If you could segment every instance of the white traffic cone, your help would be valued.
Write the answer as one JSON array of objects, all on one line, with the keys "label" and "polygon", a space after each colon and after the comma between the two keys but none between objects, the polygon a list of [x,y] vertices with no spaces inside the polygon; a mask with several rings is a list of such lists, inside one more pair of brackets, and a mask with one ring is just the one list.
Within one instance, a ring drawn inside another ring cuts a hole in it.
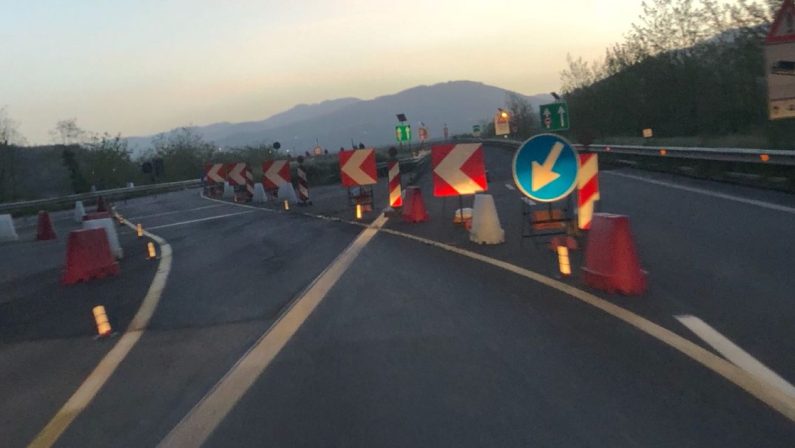
[{"label": "white traffic cone", "polygon": [[123,257],[123,250],[121,247],[113,220],[110,218],[102,218],[98,219],[90,220],[83,222],[83,229],[92,229],[101,228],[105,229],[110,249],[115,258],[120,259]]},{"label": "white traffic cone", "polygon": [[17,241],[19,238],[16,232],[14,225],[13,220],[10,214],[2,214],[0,217],[0,242],[9,241]]},{"label": "white traffic cone", "polygon": [[234,191],[230,184],[228,182],[224,182],[223,192],[222,197],[224,199],[232,199],[234,196]]},{"label": "white traffic cone", "polygon": [[256,203],[262,203],[266,202],[266,197],[263,185],[260,183],[256,183],[254,186],[253,202]]},{"label": "white traffic cone", "polygon": [[81,223],[86,213],[82,201],[76,201],[75,203],[74,214],[74,221],[78,223]]},{"label": "white traffic cone", "polygon": [[472,227],[470,233],[470,240],[477,243],[484,244],[499,244],[505,242],[505,232],[501,226],[492,195],[486,194],[475,194],[472,221]]},{"label": "white traffic cone", "polygon": [[296,193],[292,183],[286,182],[279,186],[277,197],[280,202],[287,201],[292,204],[296,204],[298,201]]}]

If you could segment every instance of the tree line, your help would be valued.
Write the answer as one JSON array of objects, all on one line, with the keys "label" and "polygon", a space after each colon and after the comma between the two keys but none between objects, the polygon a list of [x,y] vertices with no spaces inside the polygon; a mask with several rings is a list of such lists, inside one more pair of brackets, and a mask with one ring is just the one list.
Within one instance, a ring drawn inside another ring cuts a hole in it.
[{"label": "tree line", "polygon": [[780,0],[757,1],[741,0],[726,5],[713,0],[651,0],[642,2],[642,13],[621,42],[607,48],[603,58],[591,62],[569,56],[567,68],[561,73],[562,91],[569,104],[574,137],[584,143],[622,136],[640,136],[642,129],[651,128],[656,137],[693,137],[754,135],[771,147],[792,149],[795,129],[791,120],[768,121],[764,57],[764,38],[775,13],[782,4]]}]

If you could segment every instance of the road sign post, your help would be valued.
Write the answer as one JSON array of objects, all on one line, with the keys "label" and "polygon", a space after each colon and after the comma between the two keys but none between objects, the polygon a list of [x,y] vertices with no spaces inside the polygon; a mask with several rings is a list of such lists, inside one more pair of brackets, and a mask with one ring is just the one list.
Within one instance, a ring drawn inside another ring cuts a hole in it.
[{"label": "road sign post", "polygon": [[568,104],[562,101],[548,104],[541,105],[539,111],[541,119],[542,128],[547,131],[558,131],[567,130],[570,128],[569,111]]},{"label": "road sign post", "polygon": [[765,68],[768,90],[769,119],[773,120],[789,118],[795,118],[795,5],[792,0],[785,0],[781,8],[776,15],[765,41]]}]

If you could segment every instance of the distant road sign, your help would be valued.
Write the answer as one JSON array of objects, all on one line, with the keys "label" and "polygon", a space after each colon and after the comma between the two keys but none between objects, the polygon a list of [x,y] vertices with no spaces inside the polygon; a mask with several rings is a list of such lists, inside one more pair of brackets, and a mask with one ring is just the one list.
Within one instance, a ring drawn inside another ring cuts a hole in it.
[{"label": "distant road sign", "polygon": [[339,154],[340,174],[342,185],[348,187],[352,187],[365,185],[369,185],[377,183],[377,177],[375,155],[374,148],[366,149],[342,151]]},{"label": "distant road sign", "polygon": [[557,102],[540,106],[540,114],[543,130],[552,131],[569,130],[570,126],[568,103],[564,102]]},{"label": "distant road sign", "polygon": [[769,116],[771,120],[795,117],[795,5],[792,0],[785,0],[781,8],[776,15],[765,41],[765,51],[766,75],[768,87]]},{"label": "distant road sign", "polygon": [[480,125],[473,125],[472,129],[472,133],[474,135],[472,136],[479,137],[481,133],[481,129]]},{"label": "distant road sign", "polygon": [[494,117],[495,135],[497,136],[506,135],[510,134],[510,122],[509,124],[510,117],[507,111],[500,110],[496,113]]},{"label": "distant road sign", "polygon": [[408,124],[400,124],[395,126],[396,140],[399,142],[405,142],[411,140],[411,126]]},{"label": "distant road sign", "polygon": [[419,130],[419,139],[424,142],[428,137],[428,132],[427,128],[423,127],[420,127]]},{"label": "distant road sign", "polygon": [[484,159],[482,145],[478,143],[455,144],[433,146],[431,156],[432,162],[434,189],[434,196],[439,197],[475,194],[487,190]]},{"label": "distant road sign", "polygon": [[512,168],[515,184],[524,195],[538,202],[553,202],[564,198],[570,194],[577,184],[579,165],[578,153],[568,141],[554,134],[540,134],[524,142],[516,152],[513,161]]}]

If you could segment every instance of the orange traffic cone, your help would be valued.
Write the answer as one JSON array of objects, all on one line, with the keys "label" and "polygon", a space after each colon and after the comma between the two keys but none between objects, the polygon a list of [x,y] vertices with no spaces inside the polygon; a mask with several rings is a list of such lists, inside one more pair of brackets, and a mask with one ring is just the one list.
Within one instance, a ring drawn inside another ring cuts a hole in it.
[{"label": "orange traffic cone", "polygon": [[37,229],[37,233],[36,240],[40,241],[56,239],[56,234],[55,234],[51,219],[49,215],[46,211],[40,211],[38,215]]},{"label": "orange traffic cone", "polygon": [[585,250],[584,257],[583,277],[586,284],[591,287],[612,293],[616,292],[627,295],[639,295],[644,293],[646,289],[646,272],[641,269],[634,242],[631,234],[628,216],[598,213],[594,215]]},{"label": "orange traffic cone", "polygon": [[102,227],[95,229],[89,229],[77,230],[70,232],[67,247],[66,264],[61,283],[67,285],[102,277],[119,274],[119,265],[113,257],[105,231]]},{"label": "orange traffic cone", "polygon": [[420,188],[415,186],[406,187],[406,199],[404,202],[402,213],[402,217],[404,221],[414,223],[427,221],[429,217],[425,207]]}]

